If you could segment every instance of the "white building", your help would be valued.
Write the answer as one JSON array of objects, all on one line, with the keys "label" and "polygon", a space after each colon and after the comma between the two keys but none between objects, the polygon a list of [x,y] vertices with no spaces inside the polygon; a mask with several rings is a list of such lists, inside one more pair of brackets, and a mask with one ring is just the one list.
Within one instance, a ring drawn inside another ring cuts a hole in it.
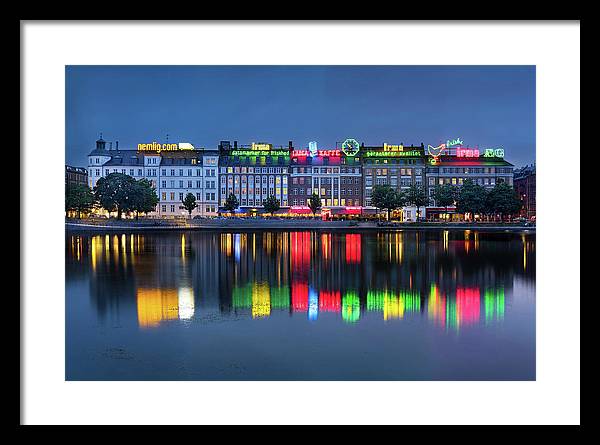
[{"label": "white building", "polygon": [[122,173],[131,176],[137,180],[144,178],[148,179],[156,189],[159,200],[156,210],[152,215],[165,217],[184,216],[188,215],[187,211],[182,207],[182,201],[188,192],[194,194],[198,207],[192,212],[192,216],[198,215],[205,216],[217,216],[219,199],[218,192],[218,151],[214,150],[184,149],[173,149],[168,151],[127,149],[119,150],[117,141],[115,150],[106,147],[106,142],[101,137],[96,143],[96,147],[88,156],[88,183],[91,188],[95,187],[100,177],[104,177],[111,173]]}]

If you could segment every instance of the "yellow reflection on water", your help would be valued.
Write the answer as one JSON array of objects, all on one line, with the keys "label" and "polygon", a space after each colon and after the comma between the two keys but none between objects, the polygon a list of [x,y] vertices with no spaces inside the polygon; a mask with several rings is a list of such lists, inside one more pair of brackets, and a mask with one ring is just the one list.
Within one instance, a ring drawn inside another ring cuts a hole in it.
[{"label": "yellow reflection on water", "polygon": [[449,232],[448,230],[444,230],[443,233],[443,248],[444,252],[448,252],[449,240]]},{"label": "yellow reflection on water", "polygon": [[139,326],[144,328],[157,326],[163,321],[177,319],[179,315],[179,297],[177,289],[138,288],[136,292],[138,319]]},{"label": "yellow reflection on water", "polygon": [[270,289],[269,284],[265,282],[259,283],[254,283],[252,287],[252,318],[264,317],[268,317],[270,314],[271,305],[270,302]]},{"label": "yellow reflection on water", "polygon": [[96,270],[96,264],[97,258],[96,260],[97,250],[97,244],[99,237],[100,236],[93,236],[91,239],[91,261],[92,271],[95,272]]},{"label": "yellow reflection on water", "polygon": [[182,233],[181,238],[181,255],[183,260],[185,261],[185,234]]}]

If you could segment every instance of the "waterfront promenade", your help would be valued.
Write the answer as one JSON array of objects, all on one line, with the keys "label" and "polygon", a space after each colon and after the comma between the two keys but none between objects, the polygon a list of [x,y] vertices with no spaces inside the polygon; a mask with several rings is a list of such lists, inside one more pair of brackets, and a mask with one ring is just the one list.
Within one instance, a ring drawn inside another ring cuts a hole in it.
[{"label": "waterfront promenade", "polygon": [[522,224],[512,223],[440,223],[423,222],[417,223],[385,222],[380,223],[369,221],[327,221],[304,219],[300,220],[278,219],[252,219],[233,218],[229,219],[165,220],[142,219],[138,220],[67,220],[65,224],[67,230],[73,231],[122,230],[147,231],[182,230],[221,230],[225,231],[238,230],[285,230],[289,231],[306,230],[360,231],[365,230],[376,230],[380,231],[391,230],[476,230],[490,231],[535,232],[535,226],[526,226]]}]

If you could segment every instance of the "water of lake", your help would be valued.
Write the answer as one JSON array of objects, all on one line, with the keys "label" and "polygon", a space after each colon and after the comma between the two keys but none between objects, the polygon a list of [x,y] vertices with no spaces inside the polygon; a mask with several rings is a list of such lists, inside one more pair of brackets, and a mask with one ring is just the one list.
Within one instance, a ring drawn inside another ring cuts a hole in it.
[{"label": "water of lake", "polygon": [[204,232],[66,234],[66,380],[535,380],[535,234],[432,230],[348,233],[259,231],[238,233]]}]

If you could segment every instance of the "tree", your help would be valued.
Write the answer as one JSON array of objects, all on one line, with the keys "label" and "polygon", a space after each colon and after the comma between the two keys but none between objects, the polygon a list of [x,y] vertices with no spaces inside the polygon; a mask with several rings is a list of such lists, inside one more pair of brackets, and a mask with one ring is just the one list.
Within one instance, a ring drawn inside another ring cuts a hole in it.
[{"label": "tree", "polygon": [[424,188],[413,183],[407,191],[406,196],[406,200],[408,204],[416,207],[416,218],[417,222],[419,221],[420,211],[420,207],[429,205],[430,200]]},{"label": "tree", "polygon": [[279,200],[277,200],[275,196],[269,196],[265,201],[263,205],[265,212],[273,214],[276,211],[280,209],[280,205]]},{"label": "tree", "polygon": [[67,187],[65,195],[65,206],[67,211],[76,211],[79,219],[81,217],[81,212],[89,212],[93,207],[95,203],[94,195],[91,189],[85,185],[75,184]]},{"label": "tree", "polygon": [[236,196],[232,193],[227,197],[227,198],[224,205],[224,209],[229,212],[232,212],[239,207],[239,202]]},{"label": "tree", "polygon": [[521,210],[522,206],[522,202],[513,188],[504,182],[496,184],[494,188],[489,191],[486,198],[486,210],[495,214],[500,214],[501,218],[505,215],[513,215]]},{"label": "tree", "polygon": [[123,208],[124,211],[136,212],[136,219],[138,219],[140,213],[146,213],[154,211],[159,201],[158,197],[154,188],[149,180],[144,178],[137,181],[131,185],[129,198],[126,207]]},{"label": "tree", "polygon": [[322,207],[322,203],[321,200],[317,194],[313,192],[311,196],[308,201],[308,206],[311,210],[313,215],[313,219],[315,216],[317,211]]},{"label": "tree", "polygon": [[453,205],[456,199],[456,191],[455,187],[450,184],[439,185],[439,184],[435,186],[433,193],[433,198],[438,206],[445,207],[445,212],[448,213],[448,206]]},{"label": "tree", "polygon": [[466,179],[460,188],[457,195],[457,211],[460,213],[469,213],[473,214],[485,212],[486,206],[487,193],[484,187],[474,183],[471,179]]},{"label": "tree", "polygon": [[110,212],[116,211],[119,220],[123,211],[132,207],[129,201],[133,195],[136,181],[133,177],[120,173],[111,173],[99,179],[95,188],[94,192],[96,199],[103,208]]},{"label": "tree", "polygon": [[182,202],[184,208],[188,211],[190,217],[191,219],[191,214],[194,209],[197,208],[197,204],[195,196],[191,193],[187,193],[183,201]]},{"label": "tree", "polygon": [[395,191],[390,185],[376,185],[373,189],[371,200],[372,205],[382,210],[387,210],[387,220],[390,220],[390,212],[400,207],[404,204],[404,195]]}]

